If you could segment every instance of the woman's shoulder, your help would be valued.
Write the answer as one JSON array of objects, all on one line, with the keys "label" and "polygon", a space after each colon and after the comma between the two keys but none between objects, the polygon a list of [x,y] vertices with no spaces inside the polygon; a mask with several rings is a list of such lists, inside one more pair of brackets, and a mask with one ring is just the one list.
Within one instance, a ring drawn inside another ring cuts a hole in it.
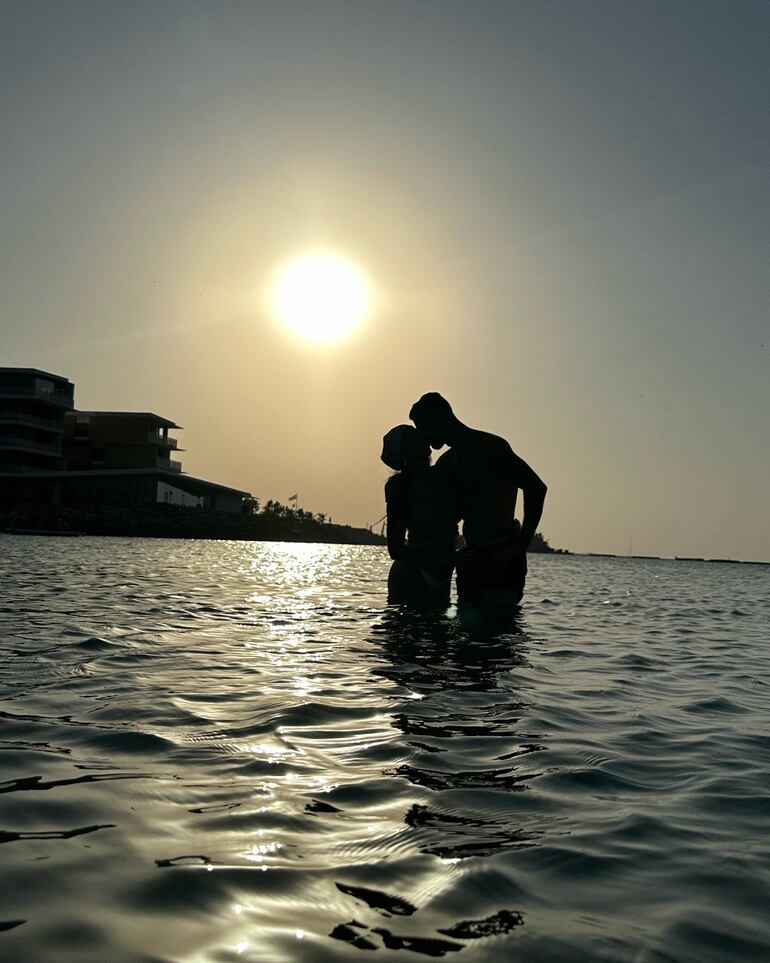
[{"label": "woman's shoulder", "polygon": [[385,484],[385,494],[386,502],[390,504],[396,502],[401,501],[408,496],[408,484],[407,479],[401,472],[390,477]]},{"label": "woman's shoulder", "polygon": [[404,486],[404,477],[400,472],[389,477],[385,484],[385,489],[386,497],[390,494],[395,494],[402,490]]}]

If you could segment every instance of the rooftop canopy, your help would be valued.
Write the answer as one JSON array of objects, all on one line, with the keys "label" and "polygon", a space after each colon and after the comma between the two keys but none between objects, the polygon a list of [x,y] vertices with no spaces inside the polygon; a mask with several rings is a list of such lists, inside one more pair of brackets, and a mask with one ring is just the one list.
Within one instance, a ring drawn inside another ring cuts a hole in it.
[{"label": "rooftop canopy", "polygon": [[182,427],[170,420],[162,417],[150,412],[124,411],[88,411],[79,409],[72,412],[71,415],[86,415],[90,417],[107,418],[142,418],[151,421],[155,424],[160,426],[182,430]]}]

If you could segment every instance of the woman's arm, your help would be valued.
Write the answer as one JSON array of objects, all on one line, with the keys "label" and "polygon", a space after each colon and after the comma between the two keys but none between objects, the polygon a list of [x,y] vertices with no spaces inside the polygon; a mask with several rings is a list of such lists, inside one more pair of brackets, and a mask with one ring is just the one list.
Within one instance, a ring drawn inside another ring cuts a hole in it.
[{"label": "woman's arm", "polygon": [[405,560],[407,556],[406,533],[407,529],[403,519],[399,517],[399,513],[391,511],[389,506],[387,516],[387,545],[389,556],[394,560]]},{"label": "woman's arm", "polygon": [[403,497],[403,480],[398,476],[393,476],[385,486],[385,493],[387,509],[387,546],[390,557],[394,560],[406,560],[408,553],[406,539],[408,520]]}]

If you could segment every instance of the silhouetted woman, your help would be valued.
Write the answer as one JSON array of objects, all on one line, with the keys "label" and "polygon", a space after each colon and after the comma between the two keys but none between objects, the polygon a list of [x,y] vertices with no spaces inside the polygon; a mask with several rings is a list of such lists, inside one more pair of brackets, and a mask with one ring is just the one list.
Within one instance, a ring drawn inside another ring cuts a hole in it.
[{"label": "silhouetted woman", "polygon": [[459,516],[455,500],[446,475],[437,472],[430,464],[430,445],[413,426],[401,425],[390,430],[384,437],[381,459],[396,472],[385,484],[387,512],[387,542],[389,554],[393,560],[388,579],[388,602],[443,606],[449,603]]}]

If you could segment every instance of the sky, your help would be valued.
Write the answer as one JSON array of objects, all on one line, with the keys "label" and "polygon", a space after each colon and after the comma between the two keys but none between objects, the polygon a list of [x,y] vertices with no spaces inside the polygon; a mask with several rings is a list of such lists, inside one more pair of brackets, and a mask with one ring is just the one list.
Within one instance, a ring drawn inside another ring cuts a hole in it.
[{"label": "sky", "polygon": [[[628,0],[249,2],[182,0],[0,0],[0,365],[33,366],[70,377],[79,409],[149,410],[177,421],[186,472],[284,502],[296,492],[302,507],[354,525],[369,524],[384,514],[381,437],[424,391],[440,390],[466,424],[501,434],[550,486],[540,530],[554,546],[589,551],[698,556],[770,560],[770,112],[770,4],[762,0],[632,2]],[[270,284],[280,266],[314,249],[334,251],[360,268],[371,290],[371,310],[352,336],[322,345],[303,340],[283,326],[269,302]]]}]

